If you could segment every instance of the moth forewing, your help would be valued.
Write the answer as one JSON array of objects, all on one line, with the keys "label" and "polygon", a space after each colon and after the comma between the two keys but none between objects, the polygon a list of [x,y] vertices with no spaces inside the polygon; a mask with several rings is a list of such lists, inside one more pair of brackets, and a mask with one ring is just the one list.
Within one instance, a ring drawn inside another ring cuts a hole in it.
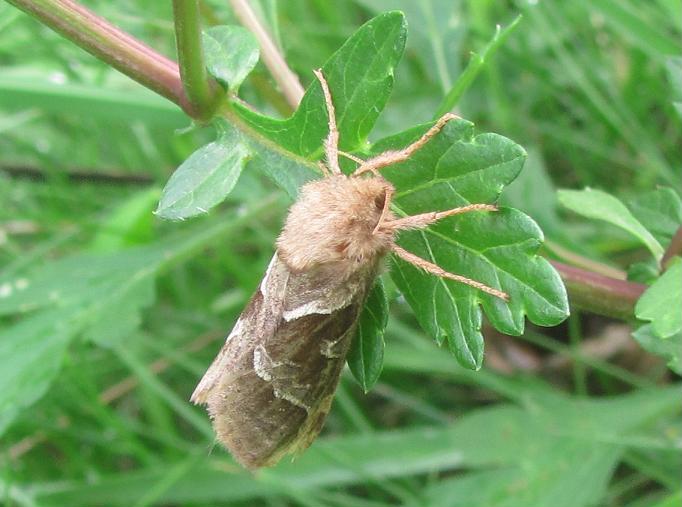
[{"label": "moth forewing", "polygon": [[198,385],[192,397],[193,402],[206,404],[219,440],[227,447],[241,464],[251,469],[274,464],[286,453],[303,449],[309,445],[321,430],[334,394],[368,289],[374,279],[377,266],[367,264],[353,276],[335,282],[328,269],[318,269],[297,273],[291,272],[276,253],[261,284],[237,322],[221,351]]}]

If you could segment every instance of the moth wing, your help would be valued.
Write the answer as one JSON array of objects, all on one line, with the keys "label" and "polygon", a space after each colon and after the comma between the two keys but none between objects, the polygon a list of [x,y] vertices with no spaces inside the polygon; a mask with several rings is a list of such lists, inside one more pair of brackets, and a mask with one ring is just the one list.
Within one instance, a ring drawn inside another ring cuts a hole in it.
[{"label": "moth wing", "polygon": [[200,382],[192,398],[193,402],[207,404],[218,438],[244,466],[251,469],[273,465],[285,454],[307,447],[321,431],[333,397],[369,286],[373,282],[376,270],[372,266],[351,276],[340,279],[330,270],[297,273],[291,272],[275,253],[267,273],[218,356]]},{"label": "moth wing", "polygon": [[267,339],[274,334],[284,307],[284,300],[289,272],[276,253],[271,260],[265,275],[258,288],[241,314],[227,338],[223,346],[195,389],[190,399],[195,404],[207,404],[210,393],[224,380],[224,376],[229,375],[238,359],[252,350],[257,342]]},{"label": "moth wing", "polygon": [[[301,451],[308,447],[321,431],[332,403],[334,396],[368,291],[376,275],[376,268],[371,266],[366,271],[362,271],[347,279],[337,280],[327,279],[325,272],[290,274],[282,320],[272,340],[264,341],[257,349],[254,363],[256,373],[270,384],[275,397],[286,401],[305,412],[304,418],[293,427],[285,443],[274,449],[264,464],[275,464],[285,453]],[[290,415],[281,417],[284,425]]]}]

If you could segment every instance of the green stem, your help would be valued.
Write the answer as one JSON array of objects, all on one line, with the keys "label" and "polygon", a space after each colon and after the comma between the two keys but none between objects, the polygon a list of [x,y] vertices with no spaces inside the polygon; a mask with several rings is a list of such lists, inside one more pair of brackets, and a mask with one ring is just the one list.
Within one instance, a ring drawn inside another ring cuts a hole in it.
[{"label": "green stem", "polygon": [[[576,358],[580,356],[580,352],[582,341],[581,319],[578,311],[574,310],[568,320],[568,328],[572,354]],[[588,396],[587,379],[587,375],[584,362],[577,360],[573,364],[573,368],[574,388],[576,393],[580,396]]]},{"label": "green stem", "polygon": [[136,81],[180,106],[190,117],[196,117],[196,113],[184,92],[177,64],[85,8],[70,0],[8,0],[8,2],[27,13],[93,55]]},{"label": "green stem", "polygon": [[571,304],[577,307],[596,314],[627,320],[633,318],[635,304],[647,286],[643,284],[614,279],[606,276],[563,264],[556,261],[551,261],[552,265],[558,270],[566,286]]},{"label": "green stem", "polygon": [[173,0],[173,9],[175,28],[175,35],[181,79],[188,98],[198,118],[204,120],[209,119],[214,111],[220,95],[218,86],[210,79],[206,70],[201,42],[201,31],[199,5],[197,0]]},{"label": "green stem", "polygon": [[496,51],[504,42],[518,25],[523,16],[518,15],[510,25],[503,29],[498,24],[494,37],[487,45],[480,54],[472,53],[471,58],[465,69],[460,75],[439,106],[435,114],[434,118],[438,118],[447,112],[452,110],[466,90],[467,90],[484,66],[487,59],[491,58]]}]

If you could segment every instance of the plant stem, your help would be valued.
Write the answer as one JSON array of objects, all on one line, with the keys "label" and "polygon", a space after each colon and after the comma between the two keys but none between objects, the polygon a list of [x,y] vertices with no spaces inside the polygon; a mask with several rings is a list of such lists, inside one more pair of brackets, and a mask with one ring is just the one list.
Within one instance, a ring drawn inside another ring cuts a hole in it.
[{"label": "plant stem", "polygon": [[175,34],[180,73],[185,92],[198,118],[204,120],[209,119],[214,111],[220,97],[220,89],[207,74],[201,42],[201,30],[198,0],[173,0],[173,9],[175,29]]},{"label": "plant stem", "polygon": [[136,81],[180,106],[190,117],[196,117],[196,112],[185,95],[177,64],[72,0],[7,0],[13,5],[27,13],[93,55]]},{"label": "plant stem", "polygon": [[463,94],[470,86],[479,73],[483,68],[487,60],[493,56],[496,51],[505,41],[518,25],[522,18],[519,14],[510,25],[503,29],[498,25],[496,28],[496,33],[480,54],[476,53],[472,53],[470,60],[465,69],[451,88],[437,109],[434,118],[437,118],[450,111],[454,108]]},{"label": "plant stem", "polygon": [[577,307],[596,314],[627,320],[632,318],[634,314],[634,306],[641,295],[647,287],[643,284],[614,279],[606,276],[563,264],[556,261],[550,261],[560,274],[566,286],[571,304]]},{"label": "plant stem", "polygon": [[289,105],[295,110],[304,94],[304,90],[296,74],[290,69],[266,30],[261,23],[249,5],[246,0],[230,0],[230,3],[237,17],[243,25],[254,33],[260,45],[263,61],[266,66],[279,86]]},{"label": "plant stem", "polygon": [[682,225],[677,230],[664,254],[662,258],[661,263],[664,269],[667,267],[667,264],[674,256],[682,254]]}]

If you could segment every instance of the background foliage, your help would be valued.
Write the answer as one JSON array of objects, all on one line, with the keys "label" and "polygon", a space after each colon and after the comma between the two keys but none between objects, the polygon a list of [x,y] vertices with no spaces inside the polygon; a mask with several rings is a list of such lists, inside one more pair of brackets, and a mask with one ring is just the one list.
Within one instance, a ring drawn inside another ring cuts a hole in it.
[{"label": "background foliage", "polygon": [[[503,194],[503,202],[528,213],[543,229],[547,242],[542,254],[614,275],[629,269],[630,278],[651,285],[626,323],[572,309],[571,319],[557,328],[520,327],[488,313],[496,328],[523,335],[511,338],[485,325],[486,355],[480,372],[465,369],[426,336],[388,278],[384,291],[392,299],[383,372],[367,396],[362,390],[377,380],[378,370],[351,364],[361,386],[345,375],[323,437],[301,458],[250,478],[219,449],[209,452],[214,436],[204,412],[185,401],[266,267],[289,200],[263,172],[292,194],[314,167],[304,161],[285,161],[266,143],[244,142],[239,132],[224,124],[216,140],[212,129],[192,128],[178,108],[132,82],[7,4],[0,4],[0,381],[0,491],[9,505],[395,505],[472,506],[589,505],[674,505],[680,502],[680,390],[671,369],[680,372],[681,328],[680,261],[673,261],[662,277],[657,264],[680,223],[682,55],[682,9],[675,1],[516,2],[363,0],[336,2],[253,2],[305,86],[312,81],[311,69],[319,67],[367,20],[391,8],[405,11],[409,29],[404,57],[395,63],[392,94],[384,78],[367,97],[378,102],[375,128],[350,115],[341,122],[344,148],[363,151],[367,134],[373,142],[432,119],[447,97],[460,96],[456,111],[483,132],[496,132],[523,146],[529,155],[522,174]],[[167,2],[91,2],[86,5],[163,53],[174,57],[172,14]],[[245,42],[241,61],[208,60],[209,71],[259,110],[276,118],[291,113],[260,62],[252,73],[233,71],[254,65],[253,46]],[[239,110],[241,118],[264,133],[270,124],[280,129],[278,143],[305,157],[318,150],[324,131],[302,136],[295,117],[282,125]],[[196,171],[175,172],[157,208],[161,190],[176,166],[227,152],[232,178],[217,189],[211,178],[229,166],[197,163],[207,172],[194,182]],[[225,2],[204,2],[205,25],[238,24]],[[206,47],[240,39],[241,29],[212,28],[203,40]],[[525,17],[484,60],[498,23],[508,26],[520,12]],[[180,219],[190,206],[212,212],[185,222],[164,222],[151,213]],[[451,142],[471,138],[469,122],[457,122],[446,135]],[[481,67],[475,81],[458,80],[470,60]],[[285,163],[295,178],[278,182],[271,168]],[[196,185],[200,203],[168,188]],[[385,72],[396,46],[390,46],[376,73]],[[324,124],[319,107],[309,100],[311,115]],[[408,139],[409,133],[381,142],[381,146]],[[222,205],[219,196],[236,185]]]}]

